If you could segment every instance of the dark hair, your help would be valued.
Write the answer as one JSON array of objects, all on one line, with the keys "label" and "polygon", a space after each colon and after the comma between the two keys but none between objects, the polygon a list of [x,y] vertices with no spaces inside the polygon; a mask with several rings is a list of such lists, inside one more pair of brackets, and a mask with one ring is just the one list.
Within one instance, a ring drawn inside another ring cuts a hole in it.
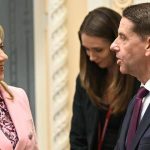
[{"label": "dark hair", "polygon": [[150,35],[150,3],[142,3],[140,4],[132,5],[128,7],[123,10],[123,17],[125,17],[134,23],[133,31],[139,35],[143,38],[147,36],[148,35]]},{"label": "dark hair", "polygon": [[111,94],[109,106],[112,108],[114,113],[124,111],[131,97],[134,80],[134,78],[128,75],[121,75],[121,74],[118,67],[116,63],[116,60],[114,52],[110,52],[112,53],[112,57],[114,60],[114,65],[116,65],[115,69],[113,71],[112,76],[113,74],[113,79],[112,83],[109,84],[111,85],[106,85],[107,77],[107,70],[99,67],[93,62],[90,61],[88,56],[86,55],[86,51],[84,47],[82,45],[81,35],[82,33],[86,33],[87,35],[96,37],[105,38],[108,42],[112,43],[114,41],[118,34],[118,29],[121,18],[121,16],[116,12],[108,8],[104,7],[100,7],[95,9],[88,13],[83,22],[81,25],[79,32],[79,37],[81,46],[80,49],[80,78],[82,85],[86,90],[92,101],[96,106],[106,108],[108,108],[104,106],[108,106],[104,100],[104,94],[109,93],[110,96]]},{"label": "dark hair", "polygon": [[102,7],[100,8],[94,9],[93,11],[89,12],[89,13],[85,18],[80,28],[79,35],[79,37],[81,37],[81,33],[85,33],[91,36],[94,36],[101,37],[105,38],[111,42],[113,42],[117,35],[117,31],[121,17],[118,13],[108,8]]}]

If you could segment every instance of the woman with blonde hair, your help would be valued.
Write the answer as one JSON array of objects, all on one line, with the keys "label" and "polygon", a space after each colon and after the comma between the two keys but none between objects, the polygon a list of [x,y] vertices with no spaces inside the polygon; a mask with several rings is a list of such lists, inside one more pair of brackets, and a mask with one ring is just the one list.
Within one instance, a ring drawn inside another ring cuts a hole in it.
[{"label": "woman with blonde hair", "polygon": [[8,58],[8,57],[5,52],[3,43],[4,39],[4,31],[1,25],[0,27],[0,149],[5,150],[38,150],[38,148],[36,138],[35,129],[31,112],[29,104],[28,98],[24,90],[20,88],[7,85],[4,81],[4,67],[5,63]]}]

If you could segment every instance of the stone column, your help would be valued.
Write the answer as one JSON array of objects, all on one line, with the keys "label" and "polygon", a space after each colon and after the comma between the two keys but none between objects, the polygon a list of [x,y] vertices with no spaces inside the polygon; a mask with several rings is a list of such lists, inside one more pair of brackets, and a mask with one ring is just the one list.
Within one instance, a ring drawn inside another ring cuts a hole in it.
[{"label": "stone column", "polygon": [[65,1],[65,0],[51,0],[49,1],[48,14],[48,30],[49,52],[49,58],[51,61],[49,64],[50,73],[49,75],[51,83],[49,86],[51,86],[51,105],[49,108],[53,111],[49,111],[53,114],[49,114],[50,119],[51,123],[51,133],[50,133],[52,137],[52,149],[55,150],[68,150],[69,148],[68,135],[69,116],[68,111],[68,69],[67,62],[68,52],[66,44],[67,44],[67,30],[66,26],[67,12]]}]

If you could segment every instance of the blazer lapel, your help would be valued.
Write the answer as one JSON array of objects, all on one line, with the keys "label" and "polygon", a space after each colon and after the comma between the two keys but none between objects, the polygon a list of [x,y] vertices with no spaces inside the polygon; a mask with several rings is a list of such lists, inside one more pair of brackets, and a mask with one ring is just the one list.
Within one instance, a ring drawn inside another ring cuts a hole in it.
[{"label": "blazer lapel", "polygon": [[87,97],[86,96],[87,100],[85,104],[86,108],[85,106],[86,112],[86,118],[87,122],[89,122],[92,124],[88,124],[86,128],[87,132],[87,137],[88,145],[89,149],[96,149],[95,146],[96,146],[95,142],[96,144],[95,140],[96,140],[95,138],[98,133],[97,132],[99,117],[99,110],[95,107],[96,106],[92,104],[91,100]]},{"label": "blazer lapel", "polygon": [[139,125],[134,139],[133,140],[133,146],[132,150],[134,150],[138,144],[143,134],[148,127],[149,127],[150,123],[149,115],[150,113],[150,105],[149,105],[141,121]]},{"label": "blazer lapel", "polygon": [[13,147],[10,141],[4,134],[1,129],[0,132],[0,150],[1,150],[1,148],[5,149],[4,148],[8,150],[13,150]]},{"label": "blazer lapel", "polygon": [[120,136],[118,141],[119,143],[119,148],[120,150],[124,150],[125,148],[126,142],[126,138],[127,134],[130,121],[133,109],[133,107],[135,102],[134,99],[136,98],[133,98],[129,106],[128,105],[128,110],[127,111],[123,122],[121,131]]},{"label": "blazer lapel", "polygon": [[24,122],[25,122],[25,117],[22,110],[22,106],[21,108],[19,101],[21,101],[17,99],[17,95],[16,98],[14,94],[14,100],[11,100],[9,95],[2,87],[1,89],[2,95],[7,106],[7,108],[11,117],[12,120],[16,129],[19,139],[19,140],[16,146],[15,150],[20,150],[25,149],[26,143],[27,142],[21,142],[23,141],[21,139],[26,136],[22,136],[26,134],[26,130]]}]

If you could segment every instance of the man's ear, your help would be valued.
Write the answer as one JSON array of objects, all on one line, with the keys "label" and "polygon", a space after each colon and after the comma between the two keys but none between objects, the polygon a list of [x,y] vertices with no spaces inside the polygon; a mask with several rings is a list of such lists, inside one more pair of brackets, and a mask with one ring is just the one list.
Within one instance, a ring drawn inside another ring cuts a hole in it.
[{"label": "man's ear", "polygon": [[150,56],[150,36],[148,36],[147,39],[145,50],[146,50],[145,55],[146,56]]}]

